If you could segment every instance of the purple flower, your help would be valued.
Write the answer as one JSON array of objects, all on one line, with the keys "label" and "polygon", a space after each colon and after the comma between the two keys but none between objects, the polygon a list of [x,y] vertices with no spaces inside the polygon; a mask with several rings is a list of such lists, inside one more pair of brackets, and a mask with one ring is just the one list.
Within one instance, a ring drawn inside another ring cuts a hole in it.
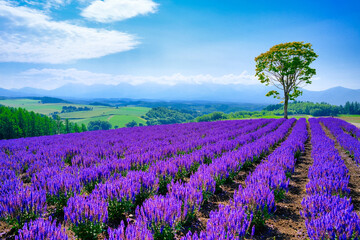
[{"label": "purple flower", "polygon": [[70,238],[67,236],[65,228],[61,227],[61,225],[57,225],[55,220],[52,222],[51,218],[47,220],[40,218],[38,219],[25,224],[23,228],[19,230],[19,234],[14,238],[17,240],[29,240],[38,239],[59,240],[66,240]]}]

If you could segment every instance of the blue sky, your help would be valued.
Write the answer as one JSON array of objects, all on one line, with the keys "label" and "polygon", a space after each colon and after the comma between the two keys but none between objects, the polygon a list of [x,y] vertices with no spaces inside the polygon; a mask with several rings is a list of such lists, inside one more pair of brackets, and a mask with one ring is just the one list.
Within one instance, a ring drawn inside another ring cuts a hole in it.
[{"label": "blue sky", "polygon": [[310,42],[319,56],[313,66],[318,70],[312,85],[305,88],[312,90],[321,90],[337,86],[360,89],[360,3],[356,1],[289,1],[195,0],[42,0],[0,0],[0,87],[7,88],[35,87],[50,89],[71,83],[90,84],[117,84],[123,82],[134,84],[149,82],[164,84],[176,84],[180,83],[203,84],[211,83],[224,84],[234,83],[245,84],[259,84],[254,75],[254,58],[274,45],[282,42],[299,41]]}]

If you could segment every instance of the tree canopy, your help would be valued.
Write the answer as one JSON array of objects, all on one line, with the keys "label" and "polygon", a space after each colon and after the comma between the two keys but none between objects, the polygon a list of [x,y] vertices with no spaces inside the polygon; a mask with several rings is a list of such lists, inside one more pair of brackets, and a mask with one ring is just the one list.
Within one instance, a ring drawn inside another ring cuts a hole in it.
[{"label": "tree canopy", "polygon": [[316,74],[316,70],[309,65],[319,56],[313,51],[311,43],[297,42],[281,43],[274,46],[268,51],[259,55],[259,56],[255,58],[256,66],[256,75],[261,83],[274,86],[283,92],[283,96],[276,90],[272,90],[267,93],[266,96],[272,96],[279,99],[283,99],[284,107],[284,117],[287,118],[287,108],[289,100],[295,100],[298,96],[302,95],[302,91],[298,88],[308,84],[312,84],[311,78]]},{"label": "tree canopy", "polygon": [[91,121],[89,122],[87,127],[89,131],[102,130],[108,130],[112,128],[111,122],[110,124],[108,121],[104,121],[98,120],[96,121]]},{"label": "tree canopy", "polygon": [[53,118],[21,108],[16,108],[8,107],[0,105],[0,139],[8,139],[26,137],[30,137],[46,135],[50,135],[64,133],[70,133],[87,131],[86,126],[81,124],[81,128],[77,123],[73,123],[66,119],[65,120],[65,124],[58,115],[53,115]]},{"label": "tree canopy", "polygon": [[124,126],[129,128],[137,126],[139,124],[134,120],[132,120],[132,121],[125,124],[126,125]]},{"label": "tree canopy", "polygon": [[143,116],[142,117],[147,120],[147,125],[154,125],[171,124],[188,122],[193,120],[199,115],[197,112],[189,110],[183,109],[171,109],[163,107],[155,107],[157,108],[153,108],[147,113]]}]

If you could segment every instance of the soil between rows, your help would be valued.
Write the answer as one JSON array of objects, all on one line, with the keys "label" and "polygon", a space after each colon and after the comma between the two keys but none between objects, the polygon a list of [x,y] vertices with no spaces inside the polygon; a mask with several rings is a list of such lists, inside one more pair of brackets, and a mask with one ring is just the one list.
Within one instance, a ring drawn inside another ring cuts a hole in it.
[{"label": "soil between rows", "polygon": [[276,204],[276,212],[266,223],[265,229],[259,234],[255,235],[253,239],[257,240],[270,239],[307,239],[307,232],[304,219],[300,215],[300,210],[302,209],[301,202],[306,195],[306,185],[308,182],[308,172],[309,168],[313,163],[311,156],[311,152],[312,148],[311,143],[311,132],[308,125],[308,135],[309,137],[305,144],[305,150],[298,159],[295,166],[295,170],[290,179],[289,190],[284,200]]}]

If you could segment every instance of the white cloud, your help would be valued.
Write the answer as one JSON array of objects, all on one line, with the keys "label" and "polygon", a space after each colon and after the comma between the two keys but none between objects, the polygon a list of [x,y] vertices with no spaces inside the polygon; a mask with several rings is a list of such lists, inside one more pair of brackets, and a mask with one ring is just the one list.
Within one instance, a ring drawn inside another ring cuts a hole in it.
[{"label": "white cloud", "polygon": [[105,1],[100,0],[96,0],[87,7],[82,11],[81,15],[86,18],[100,22],[110,22],[119,21],[130,18],[140,15],[144,15],[150,13],[156,13],[158,4],[150,0],[103,0]]},{"label": "white cloud", "polygon": [[258,82],[254,76],[249,74],[245,71],[239,75],[231,74],[220,76],[215,76],[207,74],[192,75],[186,76],[178,73],[176,74],[165,76],[145,76],[123,75],[117,75],[101,73],[95,73],[88,71],[80,70],[73,68],[68,69],[31,69],[14,76],[7,78],[6,84],[2,83],[3,87],[8,88],[14,88],[31,87],[47,89],[53,89],[68,84],[81,84],[90,85],[97,84],[116,85],[122,83],[128,83],[133,85],[137,85],[145,83],[153,83],[166,85],[187,84],[209,84],[209,83],[226,85],[227,84],[243,84],[247,85],[258,84]]},{"label": "white cloud", "polygon": [[74,25],[63,21],[59,22],[53,20],[43,12],[22,6],[15,6],[5,1],[0,0],[0,17],[6,18],[6,23],[2,24],[7,28],[0,31],[0,62],[19,62],[42,63],[50,63],[54,64],[61,63],[65,63],[80,59],[87,59],[96,58],[111,54],[129,50],[134,48],[138,43],[133,35],[116,31],[90,28]]},{"label": "white cloud", "polygon": [[70,3],[73,0],[20,0],[20,2],[23,2],[29,5],[34,6],[40,7],[43,8],[47,10],[53,8],[58,8],[62,6],[64,6]]}]

